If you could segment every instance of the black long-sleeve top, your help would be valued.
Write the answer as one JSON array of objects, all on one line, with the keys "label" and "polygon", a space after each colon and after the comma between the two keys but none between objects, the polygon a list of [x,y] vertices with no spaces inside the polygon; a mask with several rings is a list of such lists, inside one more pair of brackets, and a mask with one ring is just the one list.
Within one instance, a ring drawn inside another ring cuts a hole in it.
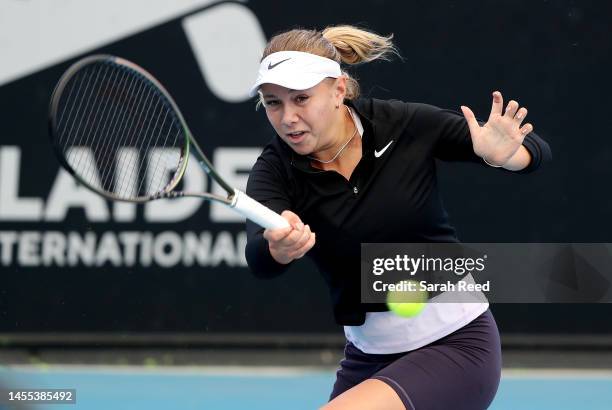
[{"label": "black long-sleeve top", "polygon": [[[408,103],[394,100],[358,99],[346,103],[357,111],[364,128],[362,139],[362,158],[348,181],[336,171],[325,171],[312,167],[309,159],[296,153],[276,135],[266,146],[251,171],[247,186],[247,194],[278,213],[287,210],[294,211],[317,235],[316,245],[306,254],[312,258],[329,286],[336,322],[343,325],[360,325],[364,323],[366,311],[385,311],[386,305],[360,304],[360,243],[445,242],[458,242],[455,230],[449,223],[438,192],[435,159],[475,162],[489,168],[474,152],[466,119],[457,112],[419,103]],[[246,259],[253,273],[259,277],[273,277],[281,274],[290,266],[277,263],[271,256],[261,227],[247,220],[247,234]],[[523,144],[532,157],[527,168],[515,172],[529,174],[552,156],[547,143],[533,132],[525,137]],[[380,157],[373,155],[376,150],[381,151],[390,144]]]}]

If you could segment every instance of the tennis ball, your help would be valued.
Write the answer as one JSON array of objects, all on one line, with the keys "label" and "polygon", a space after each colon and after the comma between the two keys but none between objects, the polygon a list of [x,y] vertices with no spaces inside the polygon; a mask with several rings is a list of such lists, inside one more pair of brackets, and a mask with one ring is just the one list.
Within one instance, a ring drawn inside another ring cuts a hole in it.
[{"label": "tennis ball", "polygon": [[395,286],[397,290],[389,291],[387,294],[387,305],[389,310],[402,317],[414,317],[421,313],[425,306],[428,298],[428,292],[424,290],[420,290],[417,281],[406,280],[399,283]]}]

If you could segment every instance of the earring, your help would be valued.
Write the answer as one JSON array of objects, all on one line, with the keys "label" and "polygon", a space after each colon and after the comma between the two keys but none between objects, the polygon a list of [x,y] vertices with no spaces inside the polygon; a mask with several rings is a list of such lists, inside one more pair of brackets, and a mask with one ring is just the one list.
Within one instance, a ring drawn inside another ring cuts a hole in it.
[{"label": "earring", "polygon": [[339,108],[339,104],[338,103],[335,107],[337,110]]}]

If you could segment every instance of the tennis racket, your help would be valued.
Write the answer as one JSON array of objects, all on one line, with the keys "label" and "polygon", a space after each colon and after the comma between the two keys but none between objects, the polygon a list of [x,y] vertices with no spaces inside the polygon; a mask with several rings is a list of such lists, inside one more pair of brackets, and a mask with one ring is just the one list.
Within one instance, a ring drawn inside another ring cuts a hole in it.
[{"label": "tennis racket", "polygon": [[[83,58],[74,64],[63,74],[55,88],[50,102],[49,123],[52,146],[62,166],[80,183],[103,197],[113,200],[140,203],[163,198],[197,197],[224,204],[265,228],[281,228],[289,225],[284,218],[228,184],[215,170],[193,137],[179,109],[167,91],[153,76],[132,62],[111,55],[94,55]],[[227,192],[226,197],[206,192],[184,192],[177,189],[186,169],[190,152],[194,155],[203,170]]]}]

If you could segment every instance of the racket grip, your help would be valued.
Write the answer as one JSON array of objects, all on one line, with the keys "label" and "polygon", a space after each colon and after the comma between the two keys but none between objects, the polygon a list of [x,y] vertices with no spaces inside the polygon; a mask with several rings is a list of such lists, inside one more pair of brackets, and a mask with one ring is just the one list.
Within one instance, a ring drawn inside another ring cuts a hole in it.
[{"label": "racket grip", "polygon": [[234,196],[230,206],[247,218],[265,228],[281,228],[289,226],[289,224],[287,220],[275,212],[251,198],[248,195],[237,189],[234,189]]}]

